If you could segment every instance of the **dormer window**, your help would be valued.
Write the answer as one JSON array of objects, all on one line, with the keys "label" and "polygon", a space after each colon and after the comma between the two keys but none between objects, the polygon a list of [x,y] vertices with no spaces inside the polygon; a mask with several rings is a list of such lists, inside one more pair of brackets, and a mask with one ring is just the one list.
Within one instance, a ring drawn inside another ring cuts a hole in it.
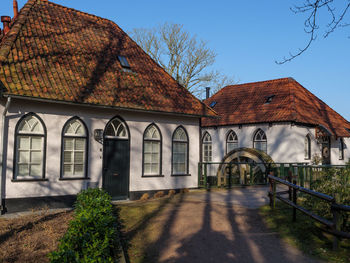
[{"label": "dormer window", "polygon": [[130,65],[127,59],[125,58],[127,57],[122,56],[118,56],[118,59],[121,65],[124,72],[132,72],[131,69]]},{"label": "dormer window", "polygon": [[275,96],[276,95],[271,95],[267,97],[266,98],[265,104],[270,104]]},{"label": "dormer window", "polygon": [[216,106],[215,105],[218,103],[216,101],[212,101],[214,102],[211,102],[209,106],[212,108]]}]

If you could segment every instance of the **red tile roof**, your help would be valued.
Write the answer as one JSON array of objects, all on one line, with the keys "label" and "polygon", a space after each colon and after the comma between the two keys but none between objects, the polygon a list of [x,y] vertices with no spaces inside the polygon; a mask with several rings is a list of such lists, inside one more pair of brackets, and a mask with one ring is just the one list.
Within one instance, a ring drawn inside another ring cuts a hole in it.
[{"label": "red tile roof", "polygon": [[[334,135],[342,137],[350,137],[350,133],[345,128],[350,129],[350,123],[321,100],[314,95],[292,78],[285,78],[281,79],[235,85],[225,87],[204,102],[209,105],[214,101],[218,103],[213,107],[220,117],[219,119],[202,118],[202,126],[214,126],[278,122],[292,122],[317,126],[320,125],[325,128]],[[270,103],[266,103],[269,96],[273,96]]]},{"label": "red tile roof", "polygon": [[[180,85],[155,62],[124,32],[112,21],[62,6],[43,0],[29,0],[21,10],[19,16],[12,23],[10,32],[0,40],[0,84],[3,94],[44,99],[131,109],[201,116],[216,116],[214,112]],[[132,72],[124,72],[118,59],[118,55],[125,56],[130,64]]]}]

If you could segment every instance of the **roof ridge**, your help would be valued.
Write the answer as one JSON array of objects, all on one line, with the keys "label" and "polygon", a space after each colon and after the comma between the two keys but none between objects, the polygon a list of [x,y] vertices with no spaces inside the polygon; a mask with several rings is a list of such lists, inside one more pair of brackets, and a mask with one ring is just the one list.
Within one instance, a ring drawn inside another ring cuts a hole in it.
[{"label": "roof ridge", "polygon": [[10,30],[2,39],[2,41],[0,45],[0,62],[2,62],[6,60],[13,44],[16,40],[19,32],[22,27],[25,23],[27,19],[27,16],[31,9],[39,0],[28,0],[28,1],[21,9]]},{"label": "roof ridge", "polygon": [[252,82],[248,82],[239,84],[229,85],[226,86],[222,89],[229,87],[234,87],[239,86],[248,85],[252,84],[250,85],[261,83],[268,83],[280,81],[287,80],[294,80],[293,78],[289,77],[283,77],[285,78],[280,78],[268,80],[258,81]]}]

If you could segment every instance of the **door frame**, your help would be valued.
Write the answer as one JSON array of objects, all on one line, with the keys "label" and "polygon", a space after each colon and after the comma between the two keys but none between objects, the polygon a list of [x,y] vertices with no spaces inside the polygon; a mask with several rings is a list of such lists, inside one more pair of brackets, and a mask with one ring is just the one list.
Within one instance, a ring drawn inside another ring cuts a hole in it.
[{"label": "door frame", "polygon": [[[129,158],[127,166],[128,166],[127,173],[127,186],[126,186],[128,190],[127,193],[127,198],[131,197],[130,196],[130,168],[131,142],[130,131],[126,121],[120,116],[116,115],[110,119],[107,123],[104,128],[103,137],[102,148],[103,146],[102,157],[102,189],[106,190],[105,189],[105,168],[106,170],[105,163],[105,141],[110,140],[128,141],[128,144]],[[116,119],[119,119],[125,126],[127,131],[128,139],[114,138],[105,138],[105,135],[106,129],[111,122]]]}]

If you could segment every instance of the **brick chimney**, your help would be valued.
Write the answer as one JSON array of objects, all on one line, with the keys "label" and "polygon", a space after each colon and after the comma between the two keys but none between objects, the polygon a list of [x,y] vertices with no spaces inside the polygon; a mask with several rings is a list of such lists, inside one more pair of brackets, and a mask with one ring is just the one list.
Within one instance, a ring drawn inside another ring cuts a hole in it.
[{"label": "brick chimney", "polygon": [[13,19],[16,19],[18,15],[18,5],[17,0],[13,0],[13,9],[14,15]]},{"label": "brick chimney", "polygon": [[11,17],[9,16],[1,16],[1,21],[3,24],[3,32],[5,36],[10,30],[10,29],[9,25],[11,21]]}]

